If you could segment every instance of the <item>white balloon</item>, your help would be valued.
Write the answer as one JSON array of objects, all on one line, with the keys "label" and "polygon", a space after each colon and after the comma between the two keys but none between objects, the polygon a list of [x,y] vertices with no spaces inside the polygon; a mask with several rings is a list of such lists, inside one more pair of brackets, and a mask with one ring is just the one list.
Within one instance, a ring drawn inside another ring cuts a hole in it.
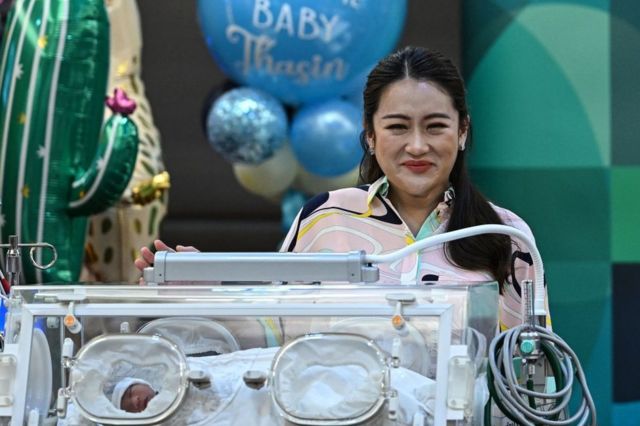
[{"label": "white balloon", "polygon": [[307,171],[300,167],[296,180],[295,187],[309,194],[313,195],[342,188],[357,186],[359,174],[359,166],[346,173],[338,176],[328,178],[315,175]]},{"label": "white balloon", "polygon": [[271,200],[277,199],[294,181],[298,169],[298,165],[288,143],[274,153],[272,157],[257,165],[252,165],[240,163],[233,164],[233,171],[238,181],[247,191]]}]

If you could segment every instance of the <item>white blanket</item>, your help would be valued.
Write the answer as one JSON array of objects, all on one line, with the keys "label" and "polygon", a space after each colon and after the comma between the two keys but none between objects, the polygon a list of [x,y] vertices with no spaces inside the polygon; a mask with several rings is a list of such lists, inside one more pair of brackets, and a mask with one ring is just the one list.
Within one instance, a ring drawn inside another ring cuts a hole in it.
[{"label": "white blanket", "polygon": [[[262,426],[285,425],[274,407],[267,387],[257,390],[249,389],[244,383],[242,376],[248,370],[258,370],[267,372],[270,368],[273,357],[279,348],[261,349],[257,348],[209,357],[189,358],[189,367],[193,370],[203,370],[212,380],[212,386],[204,391],[191,386],[181,405],[170,419],[161,424],[180,426],[186,425],[201,426],[209,425],[224,426],[243,426],[247,425]],[[392,387],[399,391],[400,401],[400,411],[399,422],[393,425],[411,425],[414,414],[421,406],[430,405],[429,400],[432,396],[434,381],[408,370],[400,368],[392,370]],[[94,424],[83,417],[70,402],[66,418],[58,420],[58,426],[85,426]]]}]

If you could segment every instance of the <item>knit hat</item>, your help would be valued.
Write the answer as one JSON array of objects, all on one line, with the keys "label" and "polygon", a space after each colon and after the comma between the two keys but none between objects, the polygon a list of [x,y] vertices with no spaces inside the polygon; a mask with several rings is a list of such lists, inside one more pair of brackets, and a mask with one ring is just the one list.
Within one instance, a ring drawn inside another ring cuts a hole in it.
[{"label": "knit hat", "polygon": [[111,398],[111,402],[116,408],[121,409],[121,404],[124,394],[129,387],[136,384],[141,384],[146,385],[154,389],[148,382],[142,379],[130,377],[125,377],[119,382],[115,385]]}]

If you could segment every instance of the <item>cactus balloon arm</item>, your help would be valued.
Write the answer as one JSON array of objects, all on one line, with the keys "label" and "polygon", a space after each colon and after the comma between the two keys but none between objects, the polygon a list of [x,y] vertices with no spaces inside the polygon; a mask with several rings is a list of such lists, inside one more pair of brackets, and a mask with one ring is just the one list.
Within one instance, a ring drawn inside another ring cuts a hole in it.
[{"label": "cactus balloon arm", "polygon": [[98,213],[115,204],[120,198],[127,186],[134,170],[138,147],[138,135],[136,126],[126,115],[114,114],[106,123],[103,128],[99,144],[94,161],[72,184],[72,193],[68,207],[71,215],[88,215]]}]

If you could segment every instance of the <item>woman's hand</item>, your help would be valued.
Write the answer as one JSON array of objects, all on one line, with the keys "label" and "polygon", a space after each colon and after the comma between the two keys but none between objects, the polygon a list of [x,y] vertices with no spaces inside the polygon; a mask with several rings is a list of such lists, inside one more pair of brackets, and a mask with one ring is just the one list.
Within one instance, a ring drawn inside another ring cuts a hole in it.
[{"label": "woman's hand", "polygon": [[[153,266],[154,258],[154,253],[147,247],[142,247],[140,250],[140,256],[134,262],[135,266],[141,271],[142,271],[147,267]],[[192,246],[187,246],[177,245],[175,250],[170,247],[160,240],[154,240],[154,246],[156,251],[183,252],[198,252],[199,250]]]}]

